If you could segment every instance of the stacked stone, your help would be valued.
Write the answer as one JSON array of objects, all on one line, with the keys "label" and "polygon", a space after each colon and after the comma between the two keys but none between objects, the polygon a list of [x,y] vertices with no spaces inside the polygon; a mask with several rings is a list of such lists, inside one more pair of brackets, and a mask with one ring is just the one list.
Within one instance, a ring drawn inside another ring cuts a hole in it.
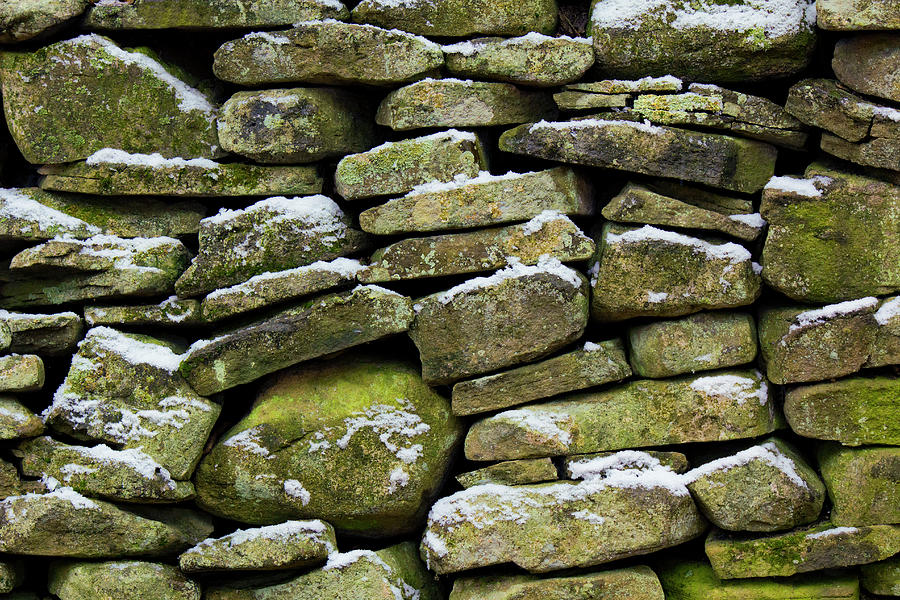
[{"label": "stacked stone", "polygon": [[[335,0],[22,0],[0,5],[0,80],[10,156],[22,155],[24,173],[7,173],[0,197],[0,598],[229,600],[258,599],[510,600],[547,599],[802,600],[900,596],[900,9],[893,0],[593,0],[591,8],[545,0],[364,0],[352,7]],[[196,62],[182,46],[194,36],[215,41],[207,80],[168,60]]]}]

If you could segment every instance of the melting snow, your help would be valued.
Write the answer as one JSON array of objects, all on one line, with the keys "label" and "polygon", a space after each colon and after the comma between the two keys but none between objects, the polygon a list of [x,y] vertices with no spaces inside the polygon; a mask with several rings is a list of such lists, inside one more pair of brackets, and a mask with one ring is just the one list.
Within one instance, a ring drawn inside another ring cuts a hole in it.
[{"label": "melting snow", "polygon": [[768,400],[768,387],[760,374],[758,374],[759,379],[755,379],[733,375],[720,375],[700,377],[694,380],[689,387],[693,390],[709,396],[722,397],[734,401],[739,405],[743,405],[748,400],[757,399],[760,405],[765,405]]},{"label": "melting snow", "polygon": [[684,474],[684,480],[685,484],[693,483],[700,478],[716,472],[724,472],[739,466],[743,466],[754,460],[762,461],[783,472],[793,483],[803,488],[808,488],[807,484],[796,470],[796,465],[792,459],[780,451],[774,443],[769,442],[746,449],[731,456],[721,458],[707,463]]}]

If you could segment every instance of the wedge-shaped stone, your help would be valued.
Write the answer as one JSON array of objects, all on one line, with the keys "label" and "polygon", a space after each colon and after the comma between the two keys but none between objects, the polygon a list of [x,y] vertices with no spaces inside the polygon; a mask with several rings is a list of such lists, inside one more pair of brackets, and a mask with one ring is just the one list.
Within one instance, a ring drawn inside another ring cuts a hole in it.
[{"label": "wedge-shaped stone", "polygon": [[496,374],[457,383],[453,386],[452,403],[454,414],[465,415],[491,411],[590,387],[624,379],[633,374],[626,359],[622,340],[615,339],[598,343],[586,342],[582,348],[539,362]]},{"label": "wedge-shaped stone", "polygon": [[177,372],[182,356],[173,350],[174,346],[149,336],[122,333],[106,327],[98,327],[90,330],[79,347],[65,381],[55,394],[53,404],[42,414],[50,427],[78,439],[113,443],[124,449],[139,449],[168,470],[174,479],[188,479],[199,459],[208,436],[220,412],[218,405],[197,395]]},{"label": "wedge-shaped stone", "polygon": [[361,250],[365,245],[366,235],[351,228],[349,219],[334,201],[321,195],[294,198],[276,197],[260,201],[244,209],[235,210],[221,209],[217,214],[200,222],[199,251],[192,263],[174,286],[180,297],[193,296],[246,281],[252,276],[307,265],[319,260],[329,260]]},{"label": "wedge-shaped stone", "polygon": [[787,576],[799,573],[870,563],[882,560],[900,552],[900,526],[888,525],[879,525],[855,527],[834,527],[832,523],[826,521],[806,528],[759,538],[753,538],[746,535],[730,534],[716,530],[711,533],[705,542],[705,551],[717,576],[723,579],[756,577]]},{"label": "wedge-shaped stone", "polygon": [[192,345],[180,366],[180,371],[196,391],[208,395],[245,383],[294,364],[407,330],[414,315],[410,299],[378,286],[359,286],[352,291],[318,297],[222,334],[210,340],[201,340]]},{"label": "wedge-shaped stone", "polygon": [[555,0],[529,0],[525,2],[478,0],[473,1],[453,0],[440,0],[424,3],[402,4],[386,0],[363,0],[351,11],[354,22],[369,23],[388,28],[398,28],[418,34],[442,37],[467,37],[475,34],[512,36],[525,34],[532,31],[548,34],[555,30],[557,15],[557,8]]},{"label": "wedge-shaped stone", "polygon": [[403,87],[390,93],[379,105],[375,121],[396,131],[435,127],[482,127],[513,124],[555,117],[556,110],[550,94],[540,91],[527,91],[508,83],[480,82],[450,78],[436,79],[429,78]]},{"label": "wedge-shaped stone", "polygon": [[509,173],[497,176],[484,172],[473,178],[419,185],[406,195],[362,212],[360,216],[360,226],[364,231],[382,235],[409,232],[470,228],[531,219],[548,210],[571,215],[588,215],[593,213],[592,187],[585,177],[566,167],[559,167],[543,171],[524,173]]},{"label": "wedge-shaped stone", "polygon": [[678,452],[621,450],[617,452],[603,452],[566,456],[563,461],[564,473],[571,479],[581,479],[604,478],[617,471],[626,469],[645,470],[661,469],[682,473],[687,472],[689,464],[686,456]]},{"label": "wedge-shaped stone", "polygon": [[829,154],[860,165],[880,169],[886,169],[896,171],[900,170],[900,139],[876,138],[858,143],[852,143],[835,136],[823,132],[821,140],[821,149]]},{"label": "wedge-shaped stone", "polygon": [[652,378],[667,377],[700,371],[730,367],[749,363],[756,357],[757,347],[756,327],[752,316],[745,313],[719,312],[705,312],[674,320],[655,322],[630,328],[628,332],[631,365],[637,375]]},{"label": "wedge-shaped stone", "polygon": [[389,195],[398,195],[411,191],[415,186],[437,181],[445,182],[460,178],[474,178],[487,167],[487,159],[481,142],[475,133],[451,130],[420,137],[386,143],[361,153],[346,156],[338,163],[335,175],[335,186],[337,193],[347,200]]},{"label": "wedge-shaped stone", "polygon": [[21,467],[23,474],[32,477],[51,477],[80,493],[90,497],[98,497],[114,501],[144,503],[189,501],[194,495],[194,485],[188,481],[175,481],[168,470],[139,449],[114,450],[103,444],[92,447],[67,445],[45,436],[23,442],[14,452],[22,460]]},{"label": "wedge-shaped stone", "polygon": [[523,224],[461,233],[406,239],[376,251],[371,258],[371,265],[358,276],[362,282],[390,281],[482,272],[503,268],[511,257],[517,258],[524,264],[535,264],[543,257],[549,256],[564,262],[587,260],[595,251],[594,243],[569,219],[557,211],[545,211]]},{"label": "wedge-shaped stone", "polygon": [[481,420],[470,427],[465,443],[465,455],[471,460],[502,460],[583,453],[694,442],[731,440],[759,436],[773,431],[778,425],[764,377],[758,371],[723,371],[712,375],[664,380],[641,380],[629,382],[606,390],[570,395],[561,399],[509,410]]},{"label": "wedge-shaped stone", "polygon": [[211,520],[200,513],[186,509],[167,508],[165,513],[142,514],[138,511],[127,511],[105,501],[91,500],[67,487],[60,487],[49,493],[12,496],[0,501],[5,517],[0,526],[0,548],[4,552],[34,556],[52,556],[82,558],[93,558],[172,555],[192,546],[210,534],[213,529]]},{"label": "wedge-shaped stone", "polygon": [[750,252],[742,246],[734,243],[714,243],[698,238],[659,229],[649,225],[637,229],[609,223],[603,227],[598,244],[597,261],[591,271],[592,297],[592,316],[599,321],[614,321],[643,316],[678,316],[709,309],[738,307],[753,303],[761,293],[761,283],[756,264],[752,262]]},{"label": "wedge-shaped stone", "polygon": [[195,325],[201,321],[200,304],[199,300],[185,300],[172,296],[158,304],[112,306],[86,306],[84,310],[85,320],[89,326],[114,325],[156,325],[173,327]]},{"label": "wedge-shaped stone", "polygon": [[647,566],[637,566],[582,575],[573,575],[564,577],[540,578],[523,575],[461,577],[455,580],[449,600],[542,600],[556,598],[565,598],[569,600],[603,600],[615,598],[628,598],[634,600],[664,600],[664,595],[656,574]]},{"label": "wedge-shaped stone", "polygon": [[222,537],[206,539],[179,556],[179,567],[184,572],[291,569],[314,566],[325,563],[329,554],[338,551],[333,527],[320,520],[308,521],[289,521],[275,525],[236,531]]},{"label": "wedge-shaped stone", "polygon": [[788,390],[785,396],[784,411],[788,422],[795,433],[805,437],[838,441],[845,445],[881,444],[900,445],[900,421],[897,416],[900,405],[900,379],[885,377],[850,377],[838,381],[796,387]]},{"label": "wedge-shaped stone", "polygon": [[44,428],[42,420],[15,398],[3,395],[0,399],[0,440],[11,440],[36,436],[43,432]]},{"label": "wedge-shaped stone", "polygon": [[848,448],[835,444],[822,444],[819,449],[818,456],[819,466],[832,503],[831,521],[836,525],[849,526],[900,523],[900,484],[896,475],[900,466],[900,448],[881,446],[858,448]]},{"label": "wedge-shaped stone", "polygon": [[62,600],[87,600],[95,598],[115,598],[119,600],[139,600],[152,597],[156,600],[201,600],[201,588],[199,584],[187,578],[174,566],[158,563],[135,561],[52,563],[48,575],[48,589]]},{"label": "wedge-shaped stone", "polygon": [[900,596],[900,555],[888,560],[861,566],[861,582],[864,588],[871,593],[892,596]]},{"label": "wedge-shaped stone", "polygon": [[496,80],[529,86],[554,87],[577,80],[593,65],[594,57],[591,40],[584,38],[572,38],[568,36],[552,37],[535,32],[531,32],[525,36],[512,38],[478,38],[443,47],[447,63],[447,70],[454,75],[490,80]]},{"label": "wedge-shaped stone", "polygon": [[284,583],[260,587],[248,588],[246,584],[233,587],[210,587],[205,596],[208,600],[260,600],[277,599],[308,600],[342,600],[346,599],[387,600],[439,600],[443,598],[437,584],[416,555],[415,547],[410,541],[376,551],[366,550],[355,550],[343,553],[333,553],[324,567],[300,575]]},{"label": "wedge-shaped stone", "polygon": [[106,38],[95,35],[87,35],[49,45],[32,52],[6,52],[0,58],[4,106],[11,135],[25,158],[31,163],[61,163],[84,159],[104,147],[120,148],[129,152],[159,152],[168,156],[201,157],[212,158],[220,153],[216,133],[214,108],[206,96],[172,74],[167,67],[145,53],[125,50]]},{"label": "wedge-shaped stone", "polygon": [[103,195],[126,196],[143,195],[191,197],[256,196],[283,194],[316,194],[322,191],[322,181],[315,166],[263,166],[248,164],[215,162],[207,159],[167,159],[158,154],[134,154],[107,148],[92,154],[86,161],[63,165],[48,165],[39,170],[44,176],[40,184],[42,189]]},{"label": "wedge-shaped stone", "polygon": [[305,163],[365,150],[375,144],[375,134],[371,111],[364,100],[346,89],[323,88],[296,88],[238,92],[225,102],[219,111],[218,134],[223,148],[262,163]]},{"label": "wedge-shaped stone", "polygon": [[598,68],[607,75],[625,78],[640,77],[648,73],[656,75],[671,74],[693,80],[738,83],[790,76],[804,69],[811,59],[815,43],[815,13],[812,0],[742,0],[724,5],[713,3],[694,3],[684,0],[672,2],[660,0],[636,3],[629,0],[593,0],[590,18]]},{"label": "wedge-shaped stone", "polygon": [[708,561],[675,562],[670,561],[657,568],[658,575],[668,600],[855,600],[859,597],[859,582],[856,574],[839,574],[817,573],[810,575],[800,575],[788,578],[763,578],[732,580],[722,580],[715,574]]},{"label": "wedge-shaped stone", "polygon": [[640,184],[629,183],[620,193],[613,197],[601,212],[606,219],[623,223],[636,223],[716,231],[748,241],[756,239],[765,227],[766,223],[758,214],[731,213],[726,210],[713,210],[658,193]]},{"label": "wedge-shaped stone", "polygon": [[577,121],[545,122],[526,124],[504,132],[499,139],[500,149],[507,152],[596,167],[608,168],[654,176],[675,178],[740,192],[756,192],[772,177],[777,150],[765,143],[717,134],[702,133],[676,128],[650,125],[638,122],[596,119],[586,119]]},{"label": "wedge-shaped stone", "polygon": [[772,439],[732,455],[708,462],[686,473],[684,481],[703,514],[718,527],[734,531],[753,531],[768,532],[789,529],[815,521],[820,514],[826,494],[824,485],[815,472],[792,448],[777,438]]},{"label": "wedge-shaped stone", "polygon": [[84,240],[57,238],[18,253],[11,260],[9,281],[0,287],[0,293],[6,306],[13,307],[61,304],[86,300],[98,300],[131,296],[144,297],[171,293],[176,280],[188,264],[190,252],[179,240],[169,237],[138,238],[126,239],[108,235],[98,235]]},{"label": "wedge-shaped stone", "polygon": [[84,324],[80,316],[72,312],[66,312],[51,314],[39,314],[12,312],[0,309],[0,322],[9,328],[11,337],[9,351],[17,353],[32,353],[44,356],[58,356],[70,353],[82,336]]},{"label": "wedge-shaped stone", "polygon": [[419,299],[415,304],[416,316],[410,327],[409,335],[419,350],[424,380],[429,383],[446,383],[539,358],[561,348],[581,336],[587,323],[588,315],[587,283],[582,275],[551,258],[542,257],[535,266],[527,266],[518,261],[488,277],[474,278],[450,289]]},{"label": "wedge-shaped stone", "polygon": [[763,277],[769,286],[793,299],[809,302],[834,302],[900,291],[900,247],[897,243],[897,232],[900,228],[900,186],[879,180],[830,169],[820,164],[812,164],[806,171],[806,179],[774,178],[764,190],[760,212],[770,225],[762,255]]},{"label": "wedge-shaped stone", "polygon": [[361,25],[327,20],[299,22],[292,30],[250,33],[241,38],[227,42],[215,52],[213,69],[219,79],[244,85],[256,86],[297,82],[336,85],[358,84],[387,86],[405,83],[423,78],[426,74],[435,73],[444,63],[444,56],[439,45],[424,38],[397,30],[389,30],[369,25]]},{"label": "wedge-shaped stone", "polygon": [[204,321],[213,322],[247,312],[307,296],[314,293],[325,291],[356,281],[357,276],[367,269],[356,259],[338,258],[328,262],[319,261],[300,267],[257,275],[240,284],[215,290],[206,296],[202,302],[202,313]]},{"label": "wedge-shaped stone", "polygon": [[558,480],[558,473],[556,467],[550,458],[535,458],[500,462],[486,467],[458,475],[455,479],[466,489],[474,486],[492,483],[506,485],[520,485]]},{"label": "wedge-shaped stone", "polygon": [[24,392],[37,391],[43,386],[45,378],[45,371],[43,362],[39,356],[33,355],[14,355],[0,356],[0,392]]},{"label": "wedge-shaped stone", "polygon": [[326,0],[220,0],[213,2],[205,0],[135,0],[131,2],[98,3],[85,16],[85,26],[97,30],[154,29],[221,29],[286,26],[303,20],[329,18],[344,20],[349,17],[348,9],[339,2],[330,2]]},{"label": "wedge-shaped stone", "polygon": [[837,78],[845,85],[858,92],[900,102],[900,33],[892,32],[881,32],[877,33],[866,33],[844,38],[836,43],[832,67]]},{"label": "wedge-shaped stone", "polygon": [[660,470],[640,471],[622,470],[605,479],[518,486],[491,484],[476,486],[441,499],[431,509],[421,547],[422,554],[433,571],[443,574],[499,564],[512,563],[531,572],[539,573],[574,567],[588,567],[677,545],[700,535],[705,529],[705,524],[687,490],[672,472]]},{"label": "wedge-shaped stone", "polygon": [[13,2],[7,2],[0,6],[0,43],[12,43],[25,41],[37,37],[48,34],[81,14],[90,4],[89,0],[17,0]]},{"label": "wedge-shaped stone", "polygon": [[866,30],[900,29],[900,8],[893,3],[876,0],[817,0],[817,24],[820,29],[845,31]]}]

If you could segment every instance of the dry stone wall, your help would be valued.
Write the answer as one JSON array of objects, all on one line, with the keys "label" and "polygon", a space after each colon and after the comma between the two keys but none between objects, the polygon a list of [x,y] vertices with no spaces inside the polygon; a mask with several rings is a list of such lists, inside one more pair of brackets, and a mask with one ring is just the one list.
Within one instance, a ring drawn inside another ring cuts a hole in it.
[{"label": "dry stone wall", "polygon": [[0,143],[0,598],[79,600],[854,600],[900,596],[900,8],[896,0],[562,0],[139,0],[0,0],[0,85],[6,125]]}]

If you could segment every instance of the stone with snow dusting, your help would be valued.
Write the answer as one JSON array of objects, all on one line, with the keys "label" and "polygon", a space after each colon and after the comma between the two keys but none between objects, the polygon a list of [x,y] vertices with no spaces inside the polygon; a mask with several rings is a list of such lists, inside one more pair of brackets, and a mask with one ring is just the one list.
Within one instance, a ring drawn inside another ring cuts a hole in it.
[{"label": "stone with snow dusting", "polygon": [[545,598],[564,598],[568,600],[596,600],[598,592],[611,598],[628,598],[634,600],[664,600],[663,591],[656,575],[649,567],[641,565],[587,574],[575,574],[562,577],[538,577],[527,575],[500,575],[459,577],[454,582],[452,600],[539,600]]},{"label": "stone with snow dusting", "polygon": [[43,356],[57,356],[70,353],[81,338],[84,324],[82,318],[73,312],[66,312],[51,314],[42,314],[15,312],[0,309],[0,322],[7,326],[10,332],[9,351],[15,353],[31,353]]},{"label": "stone with snow dusting", "polygon": [[900,8],[895,3],[878,1],[873,2],[854,0],[817,0],[817,24],[819,28],[827,30],[847,31],[900,29]]},{"label": "stone with snow dusting", "polygon": [[[437,492],[462,433],[461,424],[451,415],[449,403],[423,383],[417,367],[402,362],[356,353],[284,371],[267,381],[249,414],[224,436],[222,440],[201,463],[196,476],[198,503],[213,514],[248,523],[263,524],[298,518],[323,518],[343,532],[379,538],[409,532],[420,525],[430,500]],[[294,488],[306,493],[290,493]]]},{"label": "stone with snow dusting", "polygon": [[888,523],[900,523],[900,487],[894,474],[900,467],[900,447],[872,446],[857,448],[848,448],[836,443],[820,444],[818,451],[818,464],[832,504],[831,521],[837,526],[855,526]]},{"label": "stone with snow dusting", "polygon": [[0,440],[11,440],[35,436],[43,432],[44,426],[40,418],[18,400],[12,397],[3,395],[0,399]]},{"label": "stone with snow dusting", "polygon": [[6,356],[0,356],[0,392],[31,392],[40,390],[44,384],[45,378],[45,370],[43,361],[39,356],[11,354]]},{"label": "stone with snow dusting", "polygon": [[109,147],[120,148],[130,152],[159,152],[171,156],[213,158],[221,154],[216,134],[214,108],[205,95],[171,74],[167,68],[150,55],[125,50],[106,38],[91,34],[55,43],[30,52],[7,53],[0,60],[3,95],[12,136],[25,158],[32,163],[65,163],[86,158],[96,151]]},{"label": "stone with snow dusting", "polygon": [[174,345],[145,335],[125,334],[107,327],[97,327],[90,330],[81,343],[64,382],[55,393],[52,404],[43,413],[44,420],[51,428],[81,440],[102,442],[126,449],[139,449],[170,472],[173,479],[187,479],[199,459],[207,438],[220,411],[220,406],[197,395],[177,372],[182,356]]},{"label": "stone with snow dusting", "polygon": [[683,473],[688,470],[689,463],[685,455],[678,452],[648,450],[644,451],[626,450],[615,452],[603,452],[573,455],[565,457],[563,463],[564,473],[571,479],[585,479],[604,478],[613,472],[627,469],[646,470],[660,469],[672,471],[676,473]]},{"label": "stone with snow dusting", "polygon": [[865,33],[839,40],[835,46],[834,55],[831,65],[838,80],[846,86],[860,93],[887,99],[896,102],[900,102],[900,66],[900,32],[879,32],[877,33]]},{"label": "stone with snow dusting", "polygon": [[195,325],[201,322],[200,301],[192,299],[180,299],[175,296],[171,296],[159,303],[139,305],[99,305],[85,306],[84,310],[85,320],[89,326],[110,326],[125,325],[129,326],[150,325],[157,325],[167,327],[181,327]]},{"label": "stone with snow dusting", "polygon": [[101,228],[58,209],[44,204],[40,200],[49,195],[36,188],[24,188],[16,189],[0,188],[0,242],[43,241],[62,235],[83,239],[102,232]]},{"label": "stone with snow dusting", "polygon": [[900,364],[900,295],[881,299],[880,305],[874,316],[877,327],[874,342],[866,366],[876,367],[890,365]]},{"label": "stone with snow dusting", "polygon": [[557,399],[506,411],[478,421],[470,427],[465,444],[465,454],[471,460],[500,460],[576,454],[694,442],[732,440],[759,436],[773,431],[779,422],[769,401],[769,394],[764,378],[759,372],[748,370],[718,372],[713,376],[689,377],[661,380],[638,380],[597,391],[567,395]]},{"label": "stone with snow dusting", "polygon": [[157,600],[201,600],[201,588],[199,584],[189,579],[175,566],[161,563],[130,560],[117,560],[104,562],[59,562],[52,565],[48,573],[48,589],[58,597],[65,600],[89,600],[97,598],[114,598],[118,600],[140,600],[146,598]]}]

